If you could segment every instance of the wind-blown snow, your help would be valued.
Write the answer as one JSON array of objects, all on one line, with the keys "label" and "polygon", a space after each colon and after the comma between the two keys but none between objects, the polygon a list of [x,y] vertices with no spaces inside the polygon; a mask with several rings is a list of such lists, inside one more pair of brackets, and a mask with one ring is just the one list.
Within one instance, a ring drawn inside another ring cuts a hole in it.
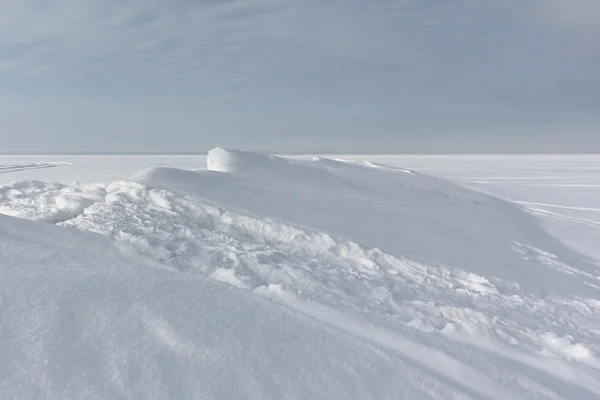
[{"label": "wind-blown snow", "polygon": [[51,168],[60,166],[69,165],[68,163],[52,162],[33,162],[25,163],[21,162],[19,163],[13,163],[6,165],[4,164],[0,165],[0,174],[12,173],[16,172],[32,170],[38,169]]},{"label": "wind-blown snow", "polygon": [[[363,399],[396,398],[400,395],[416,398],[427,397],[441,390],[457,394],[450,386],[423,375],[394,355],[385,353],[350,335],[272,304],[253,295],[201,278],[137,264],[117,253],[110,241],[90,234],[0,216],[1,294],[0,399],[125,399],[274,398],[313,399],[348,398]],[[407,381],[397,379],[400,374],[406,376]]]},{"label": "wind-blown snow", "polygon": [[[41,326],[58,326],[58,331],[41,330],[35,340],[54,346],[64,359],[91,357],[93,368],[111,370],[110,345],[134,360],[121,366],[122,396],[143,397],[135,386],[136,379],[153,384],[151,393],[159,397],[202,398],[353,398],[564,398],[591,399],[600,397],[600,272],[597,264],[567,247],[544,230],[537,219],[514,204],[412,171],[378,163],[323,159],[297,160],[216,148],[209,153],[205,172],[156,167],[141,172],[128,180],[102,184],[52,184],[24,182],[0,186],[0,213],[76,228],[71,230],[4,218],[0,222],[3,276],[17,276],[1,283],[14,291],[1,303],[15,306],[19,296],[27,299],[32,288],[44,284],[39,303],[22,315],[29,315],[44,303],[43,316],[24,321],[9,313],[0,322],[17,333]],[[50,365],[26,352],[25,348],[8,343],[5,349],[16,348],[16,363],[4,369],[10,377],[19,365],[38,365],[32,375],[62,388],[66,379],[75,388],[69,397],[77,397],[89,382],[91,397],[115,398],[98,388],[105,375],[90,383],[81,362],[81,375],[69,371],[48,377]],[[168,321],[158,327],[171,356],[161,353],[155,339],[135,342],[133,332],[154,332],[146,320]],[[65,336],[84,331],[85,346],[76,341],[72,345],[100,350],[79,355],[77,348],[55,344]],[[34,398],[18,378],[0,379],[0,386]],[[213,368],[220,381],[190,378]],[[123,251],[103,255],[100,248],[111,248],[107,235]],[[156,366],[163,357],[170,357],[169,374]],[[274,361],[255,366],[263,352]],[[64,295],[80,285],[75,302]],[[103,333],[107,326],[117,327],[109,341]],[[218,357],[194,349],[218,348]],[[273,354],[294,352],[294,359]],[[39,392],[50,398],[50,385]],[[285,311],[271,303],[275,302],[294,311]],[[96,321],[95,308],[105,317]],[[268,373],[278,377],[266,384]],[[84,241],[93,250],[80,250]],[[229,331],[219,340],[219,329]],[[257,375],[244,370],[258,367]]]}]

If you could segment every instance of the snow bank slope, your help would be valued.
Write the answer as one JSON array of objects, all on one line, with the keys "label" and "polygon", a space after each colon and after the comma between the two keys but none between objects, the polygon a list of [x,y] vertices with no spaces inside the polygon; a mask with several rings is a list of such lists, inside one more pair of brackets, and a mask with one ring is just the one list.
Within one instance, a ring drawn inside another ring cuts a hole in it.
[{"label": "snow bank slope", "polygon": [[215,282],[133,263],[117,252],[110,240],[92,234],[0,216],[0,333],[0,399],[206,399],[210,398],[225,399],[310,399],[351,398],[360,399],[435,398],[435,392],[456,393],[452,388],[438,382],[405,365],[397,356],[386,354],[346,334],[284,309],[252,295]]},{"label": "snow bank slope", "polygon": [[[362,378],[356,382],[378,399],[396,391],[396,397],[414,398],[549,399],[563,398],[594,399],[600,397],[600,281],[596,267],[543,231],[535,219],[512,204],[414,172],[372,163],[358,164],[317,158],[311,161],[285,160],[275,157],[216,148],[209,155],[208,170],[197,172],[159,167],[141,172],[128,181],[65,185],[24,182],[0,186],[0,212],[101,234],[133,252],[147,265],[169,269],[160,275],[187,282],[169,294],[155,284],[156,301],[181,294],[185,300],[154,312],[164,316],[178,312],[193,290],[201,303],[213,304],[198,293],[212,286],[197,276],[208,277],[245,290],[254,304],[263,304],[252,295],[267,298],[336,328],[338,345],[353,347],[361,358],[365,340],[380,358],[364,365],[371,370],[357,370],[354,352],[348,352],[348,365]],[[272,320],[263,317],[265,325],[276,324],[272,332],[256,326],[260,346],[266,334],[274,343],[296,342]],[[324,381],[316,381],[314,390],[322,390],[324,397],[347,397],[347,393],[320,384],[328,379],[346,380],[319,366]],[[239,356],[251,363],[262,350],[251,346]],[[310,336],[304,344],[311,351],[320,351],[323,340]],[[228,327],[227,317],[193,309]],[[390,377],[386,368],[401,358],[398,376]],[[203,346],[202,338],[185,333],[188,343]],[[336,355],[324,354],[346,364],[345,349]],[[150,273],[138,271],[141,286],[152,286],[143,277]],[[177,320],[175,324],[185,331],[188,322]],[[302,359],[293,359],[303,369],[309,361]],[[200,285],[202,290],[186,289],[187,285]],[[146,364],[141,357],[131,368]],[[392,379],[391,388],[382,379]],[[313,393],[297,395],[314,398]],[[228,302],[211,292],[220,302]],[[432,390],[420,392],[425,385]]]},{"label": "snow bank slope", "polygon": [[[575,293],[598,297],[600,292],[583,283],[581,276],[599,276],[596,267],[543,230],[536,219],[511,203],[460,187],[443,180],[404,170],[373,164],[359,165],[323,159],[310,161],[286,160],[277,157],[217,148],[208,153],[208,171],[199,173],[163,168],[150,169],[134,176],[133,180],[152,186],[185,193],[210,204],[261,218],[267,218],[343,238],[370,248],[376,248],[390,255],[433,265],[441,265],[489,277],[497,277],[517,284],[531,294],[541,290],[565,294]],[[578,274],[566,273],[558,266],[560,262],[570,265]],[[540,261],[547,252],[556,263]]]}]

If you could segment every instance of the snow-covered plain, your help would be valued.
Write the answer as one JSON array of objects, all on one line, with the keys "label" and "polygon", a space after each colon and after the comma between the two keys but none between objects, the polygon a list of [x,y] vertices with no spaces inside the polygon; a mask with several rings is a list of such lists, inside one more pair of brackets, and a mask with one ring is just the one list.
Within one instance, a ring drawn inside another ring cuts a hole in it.
[{"label": "snow-covered plain", "polygon": [[0,215],[0,248],[0,398],[357,398],[600,399],[600,268],[598,264],[600,156],[346,156],[282,158],[215,148],[207,157],[0,156]]}]

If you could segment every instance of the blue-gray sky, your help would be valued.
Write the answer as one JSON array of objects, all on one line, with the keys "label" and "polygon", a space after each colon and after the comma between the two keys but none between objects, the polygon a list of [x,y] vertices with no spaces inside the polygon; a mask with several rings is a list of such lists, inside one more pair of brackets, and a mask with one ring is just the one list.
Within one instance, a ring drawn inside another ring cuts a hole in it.
[{"label": "blue-gray sky", "polygon": [[600,151],[600,0],[82,0],[0,0],[0,150],[97,151],[202,151],[217,145],[258,150],[295,151],[440,152],[540,151],[557,152]]}]

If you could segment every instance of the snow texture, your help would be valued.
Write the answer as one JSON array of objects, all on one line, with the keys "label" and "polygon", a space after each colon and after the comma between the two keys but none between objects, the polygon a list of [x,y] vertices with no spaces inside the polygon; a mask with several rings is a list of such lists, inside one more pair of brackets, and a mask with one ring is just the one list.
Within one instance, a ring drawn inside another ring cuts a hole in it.
[{"label": "snow texture", "polygon": [[37,221],[29,222],[7,217],[0,218],[1,324],[4,337],[0,349],[11,361],[0,367],[0,398],[365,398],[600,399],[600,270],[596,261],[575,251],[547,232],[541,222],[519,205],[408,169],[378,163],[315,158],[308,161],[216,148],[208,154],[205,171],[157,167],[147,169],[122,182],[61,184],[26,181],[0,185],[0,213]]}]

